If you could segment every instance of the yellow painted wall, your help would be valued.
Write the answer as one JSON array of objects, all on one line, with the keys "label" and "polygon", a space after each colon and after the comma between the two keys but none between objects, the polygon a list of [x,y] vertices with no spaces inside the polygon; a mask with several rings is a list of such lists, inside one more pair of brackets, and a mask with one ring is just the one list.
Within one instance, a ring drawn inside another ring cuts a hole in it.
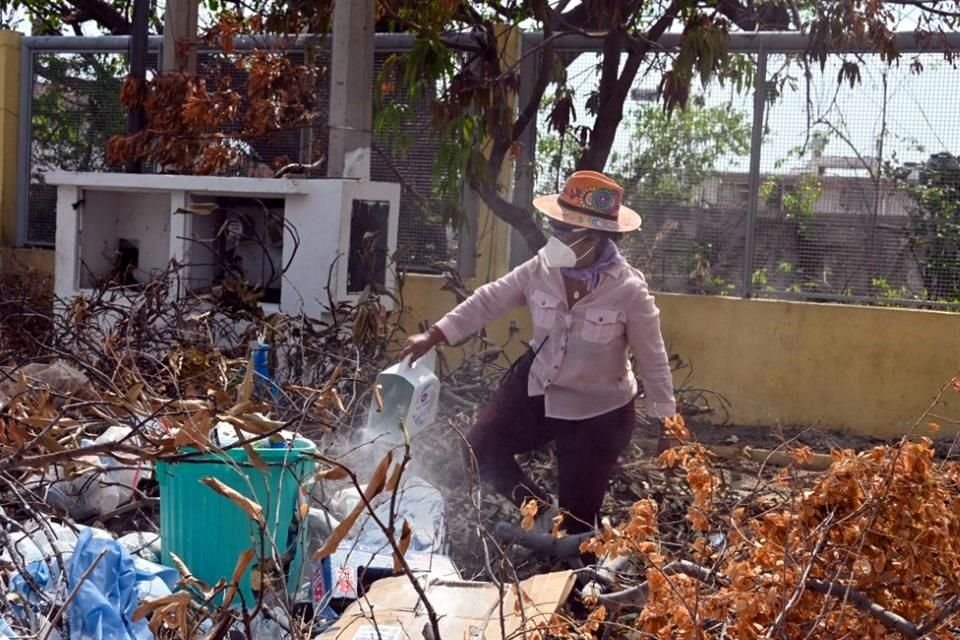
[{"label": "yellow painted wall", "polygon": [[[692,384],[722,393],[732,403],[732,422],[748,425],[816,425],[883,437],[900,435],[910,428],[927,408],[943,384],[960,369],[960,314],[930,311],[668,294],[656,296],[662,311],[664,337],[671,351],[691,362],[694,373]],[[960,393],[947,394],[938,412],[952,420],[960,420]],[[944,432],[958,431],[943,421]]]},{"label": "yellow painted wall", "polygon": [[54,251],[46,249],[20,249],[0,247],[0,275],[8,270],[34,270],[51,277],[54,273]]},{"label": "yellow painted wall", "polygon": [[[960,369],[960,314],[927,311],[667,294],[658,294],[664,336],[670,350],[691,364],[694,373],[688,384],[720,393],[731,402],[730,422],[750,426],[796,425],[843,429],[866,435],[892,437],[906,432],[926,409],[942,385]],[[424,320],[434,322],[455,305],[454,295],[441,289],[442,278],[410,275],[403,290],[408,309],[404,324],[408,331]],[[524,308],[492,324],[488,333],[495,345],[506,341],[511,320],[520,329],[507,353],[514,357],[522,350],[520,339],[529,339],[529,314]],[[950,392],[937,412],[960,422],[960,394]],[[456,363],[464,353],[464,348],[445,348],[449,362]],[[958,429],[941,420],[944,434]],[[688,373],[682,370],[675,381],[680,384]]]},{"label": "yellow painted wall", "polygon": [[17,145],[19,102],[19,69],[21,34],[12,31],[0,30],[0,246],[12,246],[16,241],[16,178],[18,143]]}]

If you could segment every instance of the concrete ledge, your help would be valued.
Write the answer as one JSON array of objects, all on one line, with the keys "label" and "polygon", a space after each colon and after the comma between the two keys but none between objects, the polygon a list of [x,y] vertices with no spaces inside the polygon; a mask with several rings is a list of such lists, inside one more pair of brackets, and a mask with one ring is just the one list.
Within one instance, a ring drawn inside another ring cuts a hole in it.
[{"label": "concrete ledge", "polygon": [[[943,384],[960,369],[960,315],[945,312],[781,301],[728,299],[722,297],[661,294],[656,297],[663,313],[663,331],[671,351],[680,354],[692,364],[694,385],[722,393],[732,403],[732,421],[745,425],[810,425],[848,430],[869,436],[892,437],[905,433],[928,407]],[[950,420],[960,420],[960,394],[950,392],[937,412]],[[957,426],[942,422],[944,433],[957,432]]]},{"label": "concrete ledge", "polygon": [[[662,311],[663,332],[670,352],[678,354],[692,366],[691,385],[720,393],[731,402],[731,423],[752,426],[796,425],[845,430],[867,436],[896,437],[906,432],[927,408],[943,384],[960,369],[960,314],[930,311],[660,293],[656,300]],[[442,279],[412,275],[405,280],[404,301],[408,308],[403,325],[411,332],[424,320],[435,321],[455,304],[454,295],[441,289]],[[508,339],[511,325],[519,329],[508,352],[515,357],[521,350],[520,340],[529,337],[529,314],[523,308],[495,322],[487,332],[496,344]],[[936,413],[960,423],[960,393],[949,392]],[[464,355],[463,349],[445,349],[448,360],[455,363]],[[944,434],[960,432],[960,425],[940,421]],[[679,372],[678,384],[691,372]]]},{"label": "concrete ledge", "polygon": [[54,272],[54,260],[55,252],[51,249],[13,248],[6,248],[0,247],[0,273],[7,273],[7,270],[33,270],[52,277]]}]

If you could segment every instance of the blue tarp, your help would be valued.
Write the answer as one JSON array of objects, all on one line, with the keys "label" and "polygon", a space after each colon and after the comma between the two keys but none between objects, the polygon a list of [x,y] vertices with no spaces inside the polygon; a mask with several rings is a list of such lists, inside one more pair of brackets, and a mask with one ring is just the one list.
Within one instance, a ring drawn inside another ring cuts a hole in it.
[{"label": "blue tarp", "polygon": [[[67,593],[77,591],[67,612],[70,629],[70,640],[151,640],[153,636],[145,621],[133,622],[133,613],[142,601],[169,595],[175,587],[179,576],[175,570],[132,556],[126,548],[105,534],[90,528],[83,528],[72,553],[65,552]],[[27,568],[31,581],[18,574],[11,579],[11,588],[22,595],[26,601],[34,605],[40,605],[40,599],[31,587],[32,583],[52,597],[60,580],[59,567],[54,558],[30,563]],[[96,565],[83,580],[84,575],[96,561]],[[0,638],[4,630],[0,625]]]},{"label": "blue tarp", "polygon": [[[71,640],[110,640],[119,639],[150,640],[154,637],[145,620],[133,622],[133,614],[144,597],[158,597],[169,593],[178,580],[177,571],[143,561],[138,563],[124,547],[114,540],[93,536],[90,529],[82,531],[69,563],[67,575],[69,590],[77,592],[68,612]],[[84,575],[96,561],[97,563],[84,580]]]}]

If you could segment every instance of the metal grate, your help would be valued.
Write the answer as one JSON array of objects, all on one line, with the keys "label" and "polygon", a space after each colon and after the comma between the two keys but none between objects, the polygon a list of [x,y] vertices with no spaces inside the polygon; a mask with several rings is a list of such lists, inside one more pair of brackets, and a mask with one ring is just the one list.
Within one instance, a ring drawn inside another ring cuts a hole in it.
[{"label": "metal grate", "polygon": [[[809,84],[804,81],[807,70],[796,55],[744,51],[756,64],[762,54],[766,60],[766,81],[757,89],[765,106],[759,142],[752,140],[754,88],[746,96],[715,84],[691,97],[690,109],[704,115],[695,126],[671,127],[647,115],[657,112],[655,78],[636,82],[606,170],[627,188],[627,200],[644,218],[643,232],[626,237],[621,245],[631,262],[643,270],[654,287],[664,291],[844,302],[960,308],[960,159],[960,128],[952,108],[960,97],[955,68],[940,54],[907,54],[899,66],[889,67],[873,54],[832,55],[823,71],[814,66]],[[538,147],[539,193],[554,191],[572,167],[548,131],[541,112]],[[587,52],[569,66],[568,76],[582,102],[590,92],[596,53]],[[741,114],[738,135],[748,137],[746,147],[731,148],[729,131],[715,126],[732,112]],[[852,87],[837,80],[842,64],[857,62],[862,82]],[[750,165],[755,158],[760,167],[757,194],[751,194]],[[714,149],[698,157],[698,136],[705,132]],[[651,189],[666,178],[674,182],[669,189]],[[757,203],[754,224],[749,223],[753,195]]]},{"label": "metal grate", "polygon": [[[701,294],[740,295],[743,282],[743,257],[745,248],[747,191],[744,185],[726,180],[722,176],[746,172],[750,159],[751,98],[716,87],[691,97],[689,111],[666,116],[657,100],[656,79],[650,77],[634,84],[606,169],[626,188],[625,203],[639,212],[643,221],[642,231],[625,235],[619,246],[632,265],[643,271],[652,287],[664,291]],[[588,95],[587,89],[597,80],[589,72],[597,62],[593,54],[581,56],[570,69],[569,76],[583,79],[577,95]],[[555,173],[540,190],[551,190],[558,187]],[[541,139],[541,149],[550,146],[550,141]]]},{"label": "metal grate", "polygon": [[[119,104],[120,87],[128,69],[126,52],[97,53],[53,51],[33,51],[32,110],[30,187],[28,197],[27,239],[30,244],[52,245],[55,238],[56,215],[55,190],[42,183],[42,172],[54,169],[81,171],[112,171],[105,158],[106,140],[126,129],[126,113]],[[449,261],[453,254],[448,226],[441,221],[444,204],[434,196],[434,162],[440,143],[431,126],[429,102],[425,97],[410,107],[409,115],[400,125],[401,133],[413,142],[405,153],[392,148],[388,136],[376,136],[375,144],[383,153],[373,153],[370,176],[373,180],[405,183],[400,202],[399,223],[400,267],[416,271],[432,271],[434,263]],[[309,162],[327,153],[328,79],[322,72],[318,82],[317,124],[311,134],[305,130],[277,131],[247,144],[238,142],[249,161],[243,171],[250,175],[270,175],[278,165],[296,161]],[[247,74],[228,57],[214,52],[203,52],[197,57],[200,74],[222,64],[235,88],[242,89]],[[328,67],[328,52],[317,51],[314,63],[321,69]],[[378,52],[375,58],[377,76],[388,53]],[[287,51],[298,64],[304,60],[305,51]],[[243,126],[239,122],[227,127],[225,133],[238,133]],[[148,66],[155,71],[157,60],[155,53],[148,59]],[[395,95],[402,95],[402,87],[395,87]]]},{"label": "metal grate", "polygon": [[[864,300],[948,304],[960,302],[955,263],[960,249],[960,233],[951,230],[955,216],[951,202],[941,202],[930,212],[920,205],[924,168],[934,152],[960,153],[960,128],[950,107],[960,96],[953,82],[957,71],[940,56],[925,54],[911,57],[925,68],[919,75],[906,64],[890,68],[874,55],[857,55],[862,82],[854,87],[836,82],[845,57],[833,56],[822,73],[814,73],[808,88],[788,89],[770,106],[762,159],[763,173],[752,286],[754,294],[769,297],[797,296],[817,300]],[[770,56],[768,81],[775,86],[788,75],[803,71],[784,56]],[[946,250],[934,256],[929,242],[947,232]],[[926,222],[945,213],[947,217],[926,230]],[[960,169],[951,174],[954,184],[960,176]]]},{"label": "metal grate", "polygon": [[[120,88],[128,70],[127,53],[95,53],[33,52],[33,75],[30,90],[31,106],[30,182],[27,239],[31,244],[52,245],[55,238],[56,214],[56,190],[43,184],[42,173],[54,169],[78,171],[109,171],[105,156],[106,140],[126,129],[126,112],[119,104]],[[156,54],[148,57],[148,66],[156,67]]]}]

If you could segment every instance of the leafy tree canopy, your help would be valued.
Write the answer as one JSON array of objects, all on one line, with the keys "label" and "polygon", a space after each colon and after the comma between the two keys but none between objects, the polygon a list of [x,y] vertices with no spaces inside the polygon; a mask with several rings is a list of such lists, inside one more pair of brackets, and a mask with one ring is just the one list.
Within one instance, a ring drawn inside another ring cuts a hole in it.
[{"label": "leafy tree canopy", "polygon": [[[729,50],[729,34],[738,31],[773,30],[803,32],[811,38],[803,59],[823,66],[831,53],[854,45],[880,54],[883,60],[893,64],[900,56],[893,36],[907,6],[919,33],[929,35],[930,48],[938,48],[937,34],[957,29],[959,13],[955,2],[947,0],[920,3],[913,0],[797,0],[788,3],[747,0],[557,0],[377,0],[378,30],[412,32],[416,37],[414,48],[391,59],[383,72],[399,74],[409,98],[430,97],[435,125],[446,146],[438,156],[438,174],[452,176],[440,187],[449,190],[463,178],[497,215],[519,229],[533,248],[542,243],[542,235],[528,208],[509,203],[495,179],[503,162],[517,152],[525,131],[535,125],[541,103],[551,97],[550,123],[560,137],[579,127],[577,168],[606,169],[614,140],[625,114],[624,104],[639,74],[659,77],[658,94],[666,110],[685,106],[697,83],[730,82],[746,89],[751,82],[752,68]],[[40,32],[76,31],[91,20],[107,33],[129,33],[132,0],[0,0],[0,10],[27,12]],[[241,29],[250,32],[316,33],[329,30],[332,0],[201,0],[209,13],[234,12],[247,18]],[[595,39],[599,53],[593,85],[580,91],[587,107],[584,121],[574,119],[575,93],[564,73],[572,57],[559,48],[559,36],[572,33]],[[522,105],[513,101],[519,81],[517,65],[504,62],[501,25],[543,33],[543,42],[536,52],[536,72],[522,80],[532,87]],[[657,40],[668,31],[682,34],[679,49],[667,56],[658,55]],[[857,83],[861,75],[856,58],[845,63],[837,81]],[[450,32],[470,32],[468,43],[449,38]],[[384,105],[377,120],[381,124],[390,107]]]}]

